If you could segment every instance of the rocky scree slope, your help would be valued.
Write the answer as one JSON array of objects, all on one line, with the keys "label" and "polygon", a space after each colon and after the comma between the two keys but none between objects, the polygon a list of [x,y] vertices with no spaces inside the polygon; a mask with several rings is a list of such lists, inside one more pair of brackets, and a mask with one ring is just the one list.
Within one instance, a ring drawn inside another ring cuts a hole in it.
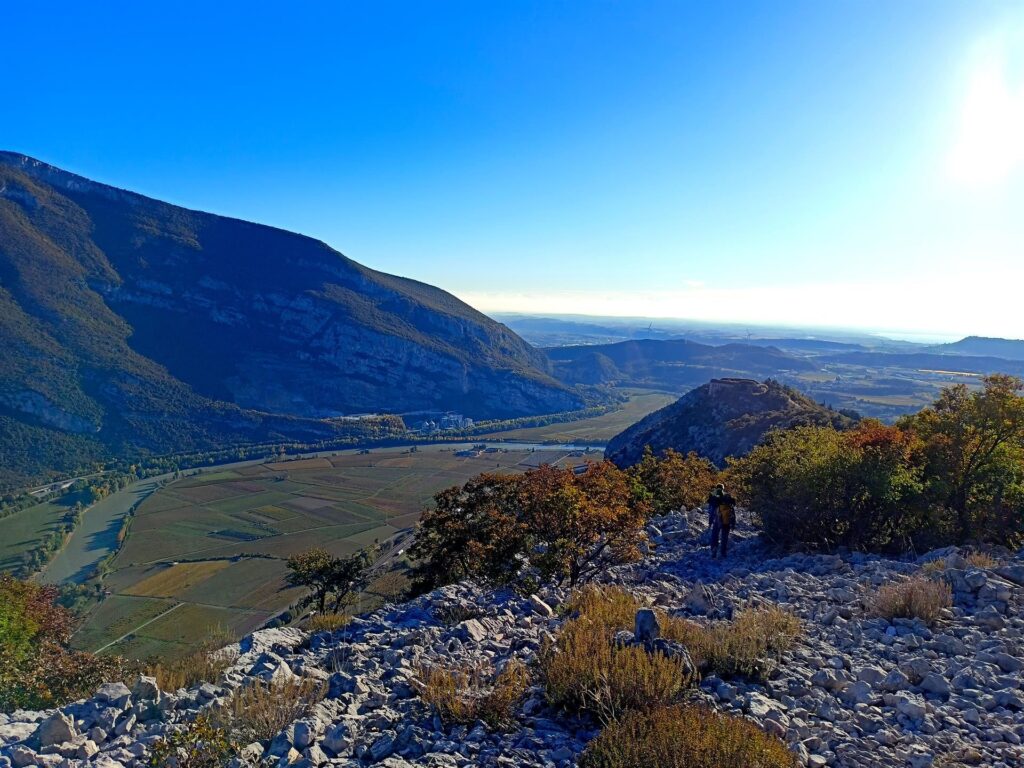
[{"label": "rocky scree slope", "polygon": [[4,448],[23,442],[47,442],[88,459],[107,452],[194,450],[236,441],[330,436],[333,428],[319,419],[354,413],[453,409],[474,417],[510,417],[570,410],[582,406],[581,397],[551,377],[547,357],[508,329],[436,287],[365,268],[319,241],[275,228],[186,209],[100,184],[15,153],[0,152],[0,433]]},{"label": "rocky scree slope", "polygon": [[[691,694],[694,699],[750,719],[788,742],[801,766],[921,768],[962,765],[1007,768],[1024,765],[1024,551],[993,569],[971,568],[955,549],[933,552],[914,562],[861,554],[772,556],[742,512],[728,560],[709,559],[705,514],[677,512],[654,520],[648,530],[656,549],[644,562],[616,568],[604,578],[667,612],[702,622],[722,620],[747,607],[778,604],[802,619],[804,633],[766,684],[706,677]],[[250,744],[234,765],[377,766],[381,768],[499,766],[570,768],[597,730],[594,723],[549,710],[539,686],[533,686],[517,708],[515,727],[500,733],[482,725],[447,726],[415,695],[414,672],[421,664],[503,666],[513,659],[532,662],[545,637],[555,634],[563,620],[556,611],[569,594],[550,588],[527,598],[465,584],[443,588],[404,605],[383,608],[338,631],[308,636],[294,629],[260,631],[229,650],[235,661],[216,683],[165,693],[144,677],[131,690],[120,684],[106,685],[93,698],[50,712],[18,712],[0,719],[0,766],[59,766],[66,768],[142,766],[154,739],[223,701],[233,689],[254,682],[301,676],[324,680],[329,690],[323,702],[267,742]],[[873,618],[865,608],[879,587],[919,571],[924,560],[944,558],[945,570],[936,573],[953,585],[954,604],[931,629],[917,620]]]},{"label": "rocky scree slope", "polygon": [[754,380],[728,378],[713,380],[681,397],[678,401],[654,412],[610,440],[604,455],[620,467],[627,467],[639,462],[647,445],[657,454],[668,448],[684,453],[695,451],[722,466],[727,456],[743,456],[760,442],[769,431],[804,425],[831,425],[842,428],[852,424],[850,419],[817,403],[793,389],[771,380],[760,383]]}]

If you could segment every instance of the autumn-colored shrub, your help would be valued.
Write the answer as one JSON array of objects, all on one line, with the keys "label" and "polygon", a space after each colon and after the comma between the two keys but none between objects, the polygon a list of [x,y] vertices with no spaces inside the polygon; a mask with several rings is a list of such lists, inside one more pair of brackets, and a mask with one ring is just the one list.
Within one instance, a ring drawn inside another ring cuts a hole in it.
[{"label": "autumn-colored shrub", "polygon": [[641,461],[629,469],[630,475],[642,485],[650,495],[650,502],[653,514],[662,514],[682,508],[692,508],[702,505],[710,492],[719,480],[719,471],[712,462],[692,451],[684,455],[670,448],[665,450],[663,454],[655,456],[648,445],[644,451]]},{"label": "autumn-colored shrub", "polygon": [[462,486],[454,486],[441,491],[434,496],[434,505],[422,514],[408,555],[417,563],[413,584],[414,592],[424,592],[439,586],[470,577],[489,583],[506,583],[514,578],[521,564],[518,557],[526,548],[526,531],[519,517],[521,480],[519,476],[484,473],[470,480]]},{"label": "autumn-colored shrub", "polygon": [[322,681],[310,678],[287,678],[265,684],[257,682],[240,688],[235,691],[218,714],[217,724],[243,743],[270,739],[291,723],[303,717],[326,696],[327,687]]},{"label": "autumn-colored shrub", "polygon": [[913,576],[898,582],[884,585],[877,591],[869,607],[871,614],[890,620],[894,618],[917,618],[931,625],[941,616],[942,610],[952,605],[952,593],[950,585],[942,580],[934,580],[924,576]]},{"label": "autumn-colored shrub", "polygon": [[491,728],[502,728],[514,721],[515,707],[527,690],[530,680],[529,670],[520,662],[513,660],[497,675],[481,666],[450,669],[435,665],[417,670],[415,680],[422,699],[435,708],[443,720],[449,723],[471,724],[481,720]]},{"label": "autumn-colored shrub", "polygon": [[123,662],[115,657],[104,657],[69,650],[67,646],[73,627],[71,614],[55,602],[58,596],[57,588],[17,580],[7,574],[0,574],[0,712],[19,708],[42,709],[61,705],[70,700],[89,695],[102,683],[122,676]]},{"label": "autumn-colored shrub", "polygon": [[629,475],[608,462],[590,464],[581,472],[545,465],[521,475],[482,475],[459,487],[453,487],[435,495],[435,507],[424,512],[408,555],[417,561],[414,589],[421,591],[468,577],[491,583],[509,583],[528,565],[543,577],[575,585],[586,582],[612,564],[634,561],[640,557],[649,507],[643,489]]},{"label": "autumn-colored shrub", "polygon": [[529,536],[528,559],[545,576],[573,586],[588,581],[609,565],[635,561],[640,558],[640,545],[646,538],[644,526],[650,510],[637,485],[610,461],[589,464],[584,472],[578,474],[570,468],[563,469],[545,465],[522,476],[522,519]]},{"label": "autumn-colored shrub", "polygon": [[764,732],[751,722],[740,717],[719,713],[702,706],[669,706],[627,713],[621,719],[607,725],[597,737],[589,743],[580,761],[581,768],[793,768],[797,765],[795,757],[781,740]]},{"label": "autumn-colored shrub", "polygon": [[239,744],[234,741],[227,730],[214,724],[208,716],[200,716],[195,720],[157,740],[151,747],[149,762],[150,768],[224,768],[239,751]]}]

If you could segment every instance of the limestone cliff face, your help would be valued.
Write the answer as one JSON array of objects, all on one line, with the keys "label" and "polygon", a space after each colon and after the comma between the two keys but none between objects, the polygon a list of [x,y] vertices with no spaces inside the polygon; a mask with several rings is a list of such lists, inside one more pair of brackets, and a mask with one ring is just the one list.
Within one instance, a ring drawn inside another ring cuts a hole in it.
[{"label": "limestone cliff face", "polygon": [[[188,210],[90,181],[24,156],[0,153],[0,418],[40,428],[94,434],[106,444],[160,451],[196,448],[244,439],[288,437],[288,424],[353,413],[455,410],[473,417],[510,417],[569,410],[584,404],[577,392],[552,378],[547,358],[508,329],[436,287],[368,269],[318,241],[275,228]],[[303,433],[324,431],[322,425],[305,424]],[[244,436],[232,432],[237,424],[247,425]]]},{"label": "limestone cliff face", "polygon": [[727,378],[714,380],[686,394],[676,402],[649,415],[609,441],[605,455],[622,468],[641,460],[645,446],[649,446],[656,454],[670,448],[683,453],[694,451],[723,466],[727,456],[744,456],[770,431],[806,424],[845,426],[850,423],[848,418],[832,411],[790,388],[769,380],[763,383],[752,380]]}]

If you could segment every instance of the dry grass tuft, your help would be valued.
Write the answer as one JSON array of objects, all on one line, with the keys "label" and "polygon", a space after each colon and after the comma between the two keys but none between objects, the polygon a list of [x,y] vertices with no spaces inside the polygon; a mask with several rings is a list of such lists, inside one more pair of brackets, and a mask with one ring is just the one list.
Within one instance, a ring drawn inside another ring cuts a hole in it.
[{"label": "dry grass tuft", "polygon": [[[662,636],[685,645],[698,669],[704,673],[727,677],[739,675],[759,679],[765,678],[775,666],[780,655],[790,648],[802,631],[799,619],[780,608],[773,606],[752,609],[739,613],[734,621],[707,625],[671,616],[656,610]],[[569,608],[583,618],[612,633],[621,629],[633,629],[636,611],[645,606],[622,588],[590,586],[577,593],[569,603]]]},{"label": "dry grass tuft", "polygon": [[[648,708],[673,702],[692,682],[683,661],[636,647],[615,647],[613,640],[616,630],[633,627],[636,612],[643,605],[622,588],[589,586],[575,594],[567,607],[577,615],[565,623],[556,642],[546,644],[540,655],[540,666],[548,699],[552,704],[569,709],[589,711],[606,723],[633,709]],[[659,613],[659,621],[664,629],[669,626],[682,623]]]},{"label": "dry grass tuft", "polygon": [[[588,585],[574,593],[565,606],[568,611],[586,618],[592,622],[608,628],[621,629],[633,627],[636,612],[646,606],[624,588],[616,586]],[[664,614],[658,613],[658,620],[663,624]]]},{"label": "dry grass tuft", "polygon": [[584,618],[570,620],[564,625],[556,642],[545,645],[540,654],[540,666],[548,700],[554,705],[572,710],[584,710],[592,713],[604,722],[609,722],[631,709],[642,709],[673,702],[693,682],[688,678],[685,664],[680,660],[669,658],[660,653],[650,653],[639,647],[617,647],[612,643],[612,631]]},{"label": "dry grass tuft", "polygon": [[946,569],[946,561],[943,557],[925,562],[921,567],[921,572],[926,575],[933,575],[943,573]]},{"label": "dry grass tuft", "polygon": [[305,629],[310,633],[334,631],[342,628],[350,622],[352,617],[347,614],[335,614],[326,613],[322,614],[317,614],[307,619],[305,623]]},{"label": "dry grass tuft", "polygon": [[268,684],[257,683],[236,690],[219,713],[219,720],[241,739],[252,741],[264,741],[272,738],[292,722],[305,716],[316,704],[324,699],[328,687],[321,681],[308,678],[282,680]]},{"label": "dry grass tuft", "polygon": [[606,727],[587,747],[580,762],[581,768],[719,768],[794,768],[796,763],[794,756],[782,741],[765,733],[752,723],[742,718],[718,713],[705,707],[689,706],[671,706],[640,712],[632,712]]},{"label": "dry grass tuft", "polygon": [[917,618],[928,624],[934,623],[940,616],[942,609],[952,606],[952,592],[949,584],[945,581],[929,579],[925,576],[918,575],[893,584],[884,585],[878,591],[869,608],[871,614],[890,620],[894,618]]},{"label": "dry grass tuft", "polygon": [[158,662],[145,668],[142,673],[154,677],[159,688],[165,691],[175,691],[182,688],[188,688],[204,682],[215,683],[222,672],[230,666],[233,660],[230,655],[220,652],[224,647],[232,642],[232,637],[224,631],[219,631],[201,645],[199,649],[181,658]]},{"label": "dry grass tuft", "polygon": [[663,629],[663,635],[686,645],[697,667],[703,672],[725,678],[739,676],[755,679],[766,679],[775,667],[781,655],[790,648],[802,630],[799,619],[779,607],[773,606],[742,611],[732,622],[723,622],[705,626],[690,622],[676,620]]},{"label": "dry grass tuft", "polygon": [[425,667],[418,670],[415,679],[421,698],[436,709],[443,720],[450,723],[470,724],[480,721],[495,729],[505,727],[514,721],[515,707],[530,685],[530,675],[526,667],[520,662],[513,660],[497,676],[481,667],[450,669],[437,666]]},{"label": "dry grass tuft", "polygon": [[966,562],[971,566],[975,568],[986,569],[990,569],[999,565],[999,561],[990,554],[975,550],[968,553],[965,557]]}]

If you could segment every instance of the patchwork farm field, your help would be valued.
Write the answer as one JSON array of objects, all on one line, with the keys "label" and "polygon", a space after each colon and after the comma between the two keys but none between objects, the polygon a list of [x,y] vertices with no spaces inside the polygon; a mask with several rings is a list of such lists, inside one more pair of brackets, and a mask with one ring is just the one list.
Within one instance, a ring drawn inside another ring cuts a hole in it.
[{"label": "patchwork farm field", "polygon": [[[73,640],[80,649],[115,652],[131,658],[172,657],[186,653],[214,632],[239,636],[265,624],[301,595],[285,583],[287,557],[314,547],[323,547],[337,555],[347,555],[367,546],[388,541],[413,526],[435,492],[485,471],[519,472],[542,463],[573,465],[585,459],[561,450],[512,446],[474,456],[457,456],[453,446],[428,446],[412,451],[403,448],[381,449],[368,453],[344,452],[325,457],[278,461],[184,477],[151,494],[141,505],[103,583],[109,594],[90,615]],[[386,594],[385,583],[370,592]]]},{"label": "patchwork farm field", "polygon": [[520,428],[486,435],[487,439],[502,439],[522,441],[570,443],[581,445],[604,445],[613,437],[651,413],[678,400],[681,395],[649,390],[629,390],[629,400],[616,410],[594,417],[573,422],[558,423],[537,427]]}]

